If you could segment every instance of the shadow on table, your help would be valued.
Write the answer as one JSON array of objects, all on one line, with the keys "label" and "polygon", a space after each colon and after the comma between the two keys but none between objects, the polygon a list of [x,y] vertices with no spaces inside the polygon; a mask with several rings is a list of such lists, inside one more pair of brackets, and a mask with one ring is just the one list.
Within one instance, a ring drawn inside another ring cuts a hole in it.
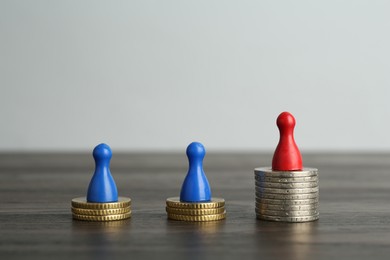
[{"label": "shadow on table", "polygon": [[290,223],[272,222],[260,220],[256,222],[256,229],[257,233],[256,238],[256,246],[276,256],[276,259],[298,259],[302,260],[307,259],[313,259],[315,256],[315,249],[313,246],[313,241],[315,241],[318,229],[318,221],[301,223]]}]

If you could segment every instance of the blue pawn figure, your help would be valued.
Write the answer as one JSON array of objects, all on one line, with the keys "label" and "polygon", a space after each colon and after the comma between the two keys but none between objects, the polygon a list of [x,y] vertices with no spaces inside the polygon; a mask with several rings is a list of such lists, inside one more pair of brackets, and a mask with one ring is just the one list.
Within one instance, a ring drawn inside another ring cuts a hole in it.
[{"label": "blue pawn figure", "polygon": [[87,202],[103,203],[114,202],[118,201],[118,197],[117,188],[114,180],[111,174],[110,169],[110,161],[112,156],[112,152],[110,148],[107,144],[102,143],[95,147],[93,151],[93,155],[95,162],[95,171],[93,176],[89,185],[87,197]]},{"label": "blue pawn figure", "polygon": [[186,152],[189,162],[189,169],[186,177],[183,183],[181,190],[180,197],[180,201],[185,202],[207,202],[211,200],[211,190],[206,176],[203,169],[203,160],[206,152],[204,147],[201,143],[193,142],[187,148]]}]

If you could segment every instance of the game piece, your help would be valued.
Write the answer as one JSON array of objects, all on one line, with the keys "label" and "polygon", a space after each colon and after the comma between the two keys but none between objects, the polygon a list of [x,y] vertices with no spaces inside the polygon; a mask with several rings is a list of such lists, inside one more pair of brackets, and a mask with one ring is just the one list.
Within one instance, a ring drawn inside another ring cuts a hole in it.
[{"label": "game piece", "polygon": [[283,112],[278,116],[277,121],[277,125],[279,129],[280,135],[279,142],[276,149],[274,153],[272,164],[272,169],[276,171],[293,171],[302,170],[302,159],[301,154],[295,142],[294,137],[295,118],[288,112]]},{"label": "game piece", "polygon": [[110,171],[109,166],[112,155],[110,147],[105,144],[99,144],[93,151],[93,156],[95,160],[95,171],[93,176],[89,185],[87,197],[81,197],[72,199],[71,203],[72,205],[72,215],[74,219],[88,221],[110,221],[126,219],[131,217],[131,199],[126,197],[118,197],[116,185]]},{"label": "game piece", "polygon": [[192,142],[187,148],[186,152],[189,162],[189,169],[182,186],[180,196],[180,200],[183,202],[206,202],[210,201],[211,197],[211,190],[206,176],[203,169],[203,160],[205,156],[205,149],[202,144],[197,142]]},{"label": "game piece", "polygon": [[95,147],[93,151],[93,155],[95,162],[95,171],[93,176],[90,182],[87,195],[87,201],[90,202],[104,203],[111,202],[116,202],[118,199],[117,187],[113,178],[110,171],[110,161],[112,156],[112,152],[110,148],[107,144],[102,143]]},{"label": "game piece", "polygon": [[263,167],[254,169],[255,176],[256,206],[255,210],[257,218],[262,220],[286,222],[300,222],[313,221],[319,218],[318,206],[319,196],[319,191],[318,170],[313,168],[303,168],[301,154],[294,140],[293,133],[295,122],[294,116],[287,112],[283,112],[278,116],[277,123],[280,133],[280,139],[272,160],[272,168]]},{"label": "game piece", "polygon": [[180,194],[180,197],[167,198],[166,203],[166,210],[168,218],[174,220],[195,222],[212,221],[225,219],[226,216],[225,203],[224,199],[220,198],[211,198],[211,190],[207,178],[203,169],[203,160],[206,152],[204,147],[201,143],[193,142],[187,148],[186,152],[189,162],[189,169],[182,186]]}]

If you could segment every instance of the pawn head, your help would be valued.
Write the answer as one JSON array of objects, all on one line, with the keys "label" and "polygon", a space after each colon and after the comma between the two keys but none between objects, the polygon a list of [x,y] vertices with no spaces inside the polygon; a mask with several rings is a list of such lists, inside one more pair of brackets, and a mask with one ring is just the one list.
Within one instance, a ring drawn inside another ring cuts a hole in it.
[{"label": "pawn head", "polygon": [[197,142],[193,142],[187,147],[186,152],[187,156],[190,161],[195,160],[203,160],[204,156],[205,158],[206,151],[204,147],[201,143]]},{"label": "pawn head", "polygon": [[287,112],[282,112],[278,117],[276,123],[280,131],[285,131],[283,130],[294,128],[296,123],[294,116],[291,113]]},{"label": "pawn head", "polygon": [[93,156],[95,160],[95,161],[102,160],[110,160],[112,156],[112,151],[110,147],[106,144],[105,143],[101,143],[94,148],[93,152]]}]

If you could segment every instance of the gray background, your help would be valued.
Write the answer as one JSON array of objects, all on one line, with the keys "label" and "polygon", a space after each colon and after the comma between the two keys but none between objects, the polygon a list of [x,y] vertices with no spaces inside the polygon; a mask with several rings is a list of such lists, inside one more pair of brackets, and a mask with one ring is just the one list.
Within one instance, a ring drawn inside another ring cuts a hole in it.
[{"label": "gray background", "polygon": [[210,151],[253,150],[272,151],[278,140],[278,133],[275,123],[276,115],[285,110],[292,112],[297,119],[296,140],[302,151],[390,151],[389,129],[390,11],[390,1],[183,1],[0,1],[0,151],[56,151],[89,150],[101,142],[107,142],[116,151],[182,151],[192,140],[202,141]]}]

